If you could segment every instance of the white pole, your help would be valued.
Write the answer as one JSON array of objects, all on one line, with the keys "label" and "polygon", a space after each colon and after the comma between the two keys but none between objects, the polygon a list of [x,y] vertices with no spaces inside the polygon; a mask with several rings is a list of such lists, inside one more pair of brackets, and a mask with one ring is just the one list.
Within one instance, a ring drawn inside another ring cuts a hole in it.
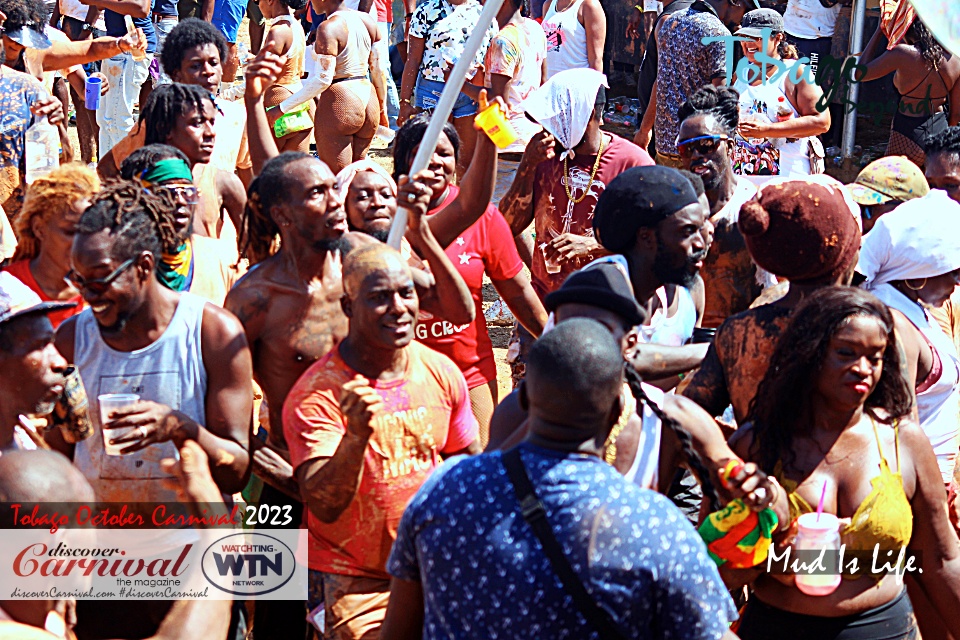
[{"label": "white pole", "polygon": [[[432,157],[443,126],[447,121],[465,80],[467,72],[473,61],[490,26],[495,19],[504,0],[487,0],[481,13],[476,26],[465,44],[463,51],[445,83],[444,89],[431,117],[430,123],[424,135],[410,169],[410,176],[427,168]],[[406,230],[408,213],[405,202],[398,202],[398,208],[391,226],[387,242],[389,246],[399,249],[401,240]]]}]

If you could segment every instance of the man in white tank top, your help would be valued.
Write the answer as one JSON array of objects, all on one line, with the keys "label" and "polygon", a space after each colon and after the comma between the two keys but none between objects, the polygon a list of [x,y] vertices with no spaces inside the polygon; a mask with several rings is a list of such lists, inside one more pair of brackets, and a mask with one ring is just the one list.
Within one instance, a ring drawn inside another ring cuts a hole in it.
[{"label": "man in white tank top", "polygon": [[[221,492],[231,494],[243,489],[249,468],[248,435],[252,417],[252,373],[251,356],[241,324],[231,314],[191,294],[174,292],[160,284],[155,273],[161,251],[169,251],[174,240],[171,230],[158,228],[163,208],[172,205],[171,197],[150,194],[137,184],[121,183],[106,187],[80,219],[72,250],[73,269],[68,276],[90,307],[59,327],[56,346],[67,360],[76,364],[88,394],[95,434],[72,448],[62,447],[95,488],[99,501],[176,501],[176,493],[163,484],[168,475],[159,467],[162,458],[171,458],[186,440],[195,440],[209,456],[212,474]],[[112,412],[106,438],[124,447],[120,455],[106,454],[98,395],[121,393],[139,395],[139,402]],[[114,430],[135,427],[128,432]]]},{"label": "man in white tank top", "polygon": [[606,17],[599,0],[547,0],[543,6],[543,17],[542,26],[547,38],[547,79],[558,73],[569,69],[590,68],[603,73],[603,54],[606,31]]}]

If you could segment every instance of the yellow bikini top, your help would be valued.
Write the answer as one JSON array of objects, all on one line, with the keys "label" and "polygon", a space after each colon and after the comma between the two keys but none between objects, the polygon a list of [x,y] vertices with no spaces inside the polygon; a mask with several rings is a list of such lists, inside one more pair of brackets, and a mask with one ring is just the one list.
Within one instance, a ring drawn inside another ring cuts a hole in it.
[{"label": "yellow bikini top", "polygon": [[[860,551],[871,552],[879,545],[881,559],[886,558],[885,551],[892,550],[894,559],[900,549],[908,545],[912,535],[912,509],[903,487],[900,467],[898,423],[894,423],[897,473],[893,473],[883,455],[876,423],[871,417],[881,461],[880,474],[871,480],[872,490],[855,511],[850,524],[841,529],[841,539],[848,551]],[[786,491],[790,506],[790,515],[792,520],[805,513],[816,510],[796,492],[797,483],[784,478],[779,463],[775,474]],[[870,565],[861,561],[859,565],[862,573],[869,572]]]}]

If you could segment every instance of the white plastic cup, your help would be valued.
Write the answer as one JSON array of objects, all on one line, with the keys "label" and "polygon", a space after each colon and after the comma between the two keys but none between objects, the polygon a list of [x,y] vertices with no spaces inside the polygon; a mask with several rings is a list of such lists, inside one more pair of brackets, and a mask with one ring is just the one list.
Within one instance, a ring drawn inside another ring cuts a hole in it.
[{"label": "white plastic cup", "polygon": [[111,444],[110,440],[116,439],[137,429],[137,427],[114,429],[106,429],[105,425],[109,423],[109,415],[115,411],[126,408],[140,401],[139,395],[133,394],[104,394],[98,396],[101,430],[104,443],[104,449],[107,455],[116,456],[121,455],[121,450],[129,445],[129,443],[118,445]]}]

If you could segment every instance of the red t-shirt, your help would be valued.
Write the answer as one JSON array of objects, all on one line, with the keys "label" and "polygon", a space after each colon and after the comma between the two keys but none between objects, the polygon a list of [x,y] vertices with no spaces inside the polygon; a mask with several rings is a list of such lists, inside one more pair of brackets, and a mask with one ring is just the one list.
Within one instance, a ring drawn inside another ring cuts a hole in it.
[{"label": "red t-shirt", "polygon": [[[388,579],[385,567],[403,511],[409,501],[440,462],[440,453],[453,453],[464,449],[477,438],[478,425],[471,410],[469,395],[463,375],[449,359],[414,341],[408,347],[408,366],[402,378],[393,381],[372,383],[386,406],[373,420],[373,433],[365,453],[359,488],[356,496],[335,522],[326,524],[308,512],[309,569],[344,575]],[[283,406],[283,428],[294,470],[308,460],[333,456],[346,432],[346,424],[338,403],[342,385],[358,374],[345,364],[337,348],[304,373],[291,390]]]},{"label": "red t-shirt", "polygon": [[[540,163],[536,169],[533,191],[536,237],[536,243],[531,270],[533,287],[542,300],[547,294],[559,288],[568,276],[592,261],[592,257],[561,262],[561,270],[555,274],[547,274],[541,245],[566,232],[593,238],[593,215],[598,198],[608,184],[622,172],[632,167],[653,165],[654,162],[646,151],[619,136],[611,134],[612,140],[604,147],[597,172],[591,184],[590,178],[596,156],[578,155],[567,163],[569,176],[564,176],[564,163],[559,157]],[[565,187],[568,180],[572,182],[570,189],[575,200],[583,195],[585,188],[590,192],[576,205],[568,198]]]},{"label": "red t-shirt", "polygon": [[[465,376],[469,388],[480,386],[496,379],[496,364],[482,309],[482,288],[484,272],[493,280],[507,280],[517,276],[523,266],[509,226],[497,208],[491,204],[479,219],[446,248],[445,252],[469,288],[476,308],[475,321],[466,325],[454,325],[425,311],[420,310],[416,332],[417,340],[446,355],[456,363]],[[459,192],[458,187],[451,186],[445,200],[429,214],[438,212],[453,202]]]},{"label": "red t-shirt", "polygon": [[390,0],[375,0],[377,12],[377,18],[378,22],[393,22],[392,5]]},{"label": "red t-shirt", "polygon": [[[29,269],[29,260],[24,259],[10,264],[4,270],[17,278],[38,295],[43,302],[59,302],[48,297],[38,284]],[[86,306],[80,294],[76,296],[62,301],[76,303],[75,307],[49,313],[48,316],[55,329],[65,320],[83,311]]]}]

